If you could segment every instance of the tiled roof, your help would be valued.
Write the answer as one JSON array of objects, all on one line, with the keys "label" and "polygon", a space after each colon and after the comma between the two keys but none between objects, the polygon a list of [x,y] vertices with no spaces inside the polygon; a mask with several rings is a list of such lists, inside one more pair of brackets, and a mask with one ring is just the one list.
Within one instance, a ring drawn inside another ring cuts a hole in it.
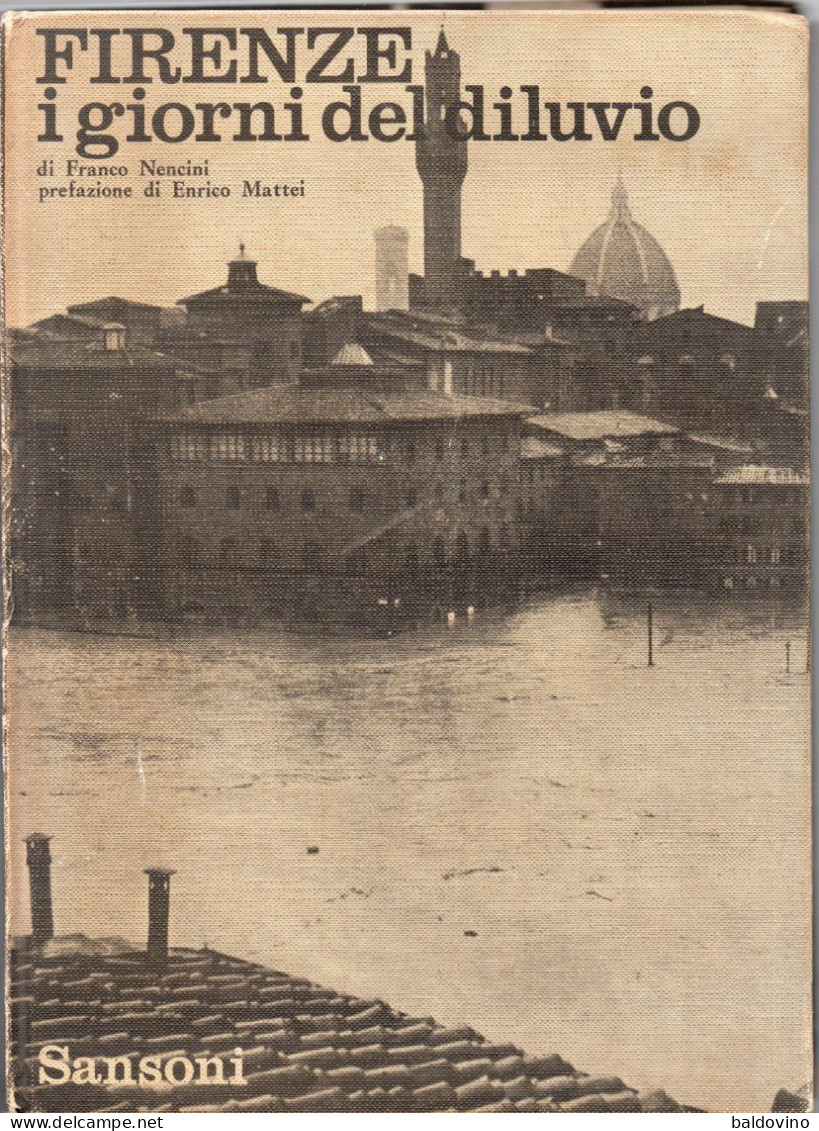
[{"label": "tiled roof", "polygon": [[747,454],[753,452],[753,445],[747,443],[734,438],[707,434],[700,434],[688,433],[688,439],[694,443],[736,454]]},{"label": "tiled roof", "polygon": [[777,486],[807,486],[809,482],[809,475],[805,472],[799,472],[789,467],[774,467],[759,465],[746,465],[729,470],[714,481],[721,485],[754,485]]},{"label": "tiled roof", "polygon": [[553,432],[575,441],[586,441],[614,437],[633,437],[643,435],[673,435],[678,433],[679,429],[669,424],[624,410],[604,410],[583,412],[559,412],[542,414],[529,418],[527,423],[545,431]]},{"label": "tiled roof", "polygon": [[[441,1111],[518,1112],[684,1110],[660,1093],[643,1099],[616,1077],[582,1075],[557,1055],[529,1056],[512,1044],[491,1043],[467,1026],[447,1027],[396,1012],[380,1001],[363,1000],[331,991],[301,979],[207,950],[172,950],[163,974],[147,968],[145,953],[104,945],[60,946],[56,939],[41,954],[22,941],[12,948],[9,1003],[12,1039],[12,1073],[17,1111],[245,1111],[280,1112],[365,1111]],[[197,1084],[171,1086],[38,1084],[38,1049],[51,1042],[70,1046],[70,1057],[132,1055],[135,1069],[140,1056],[230,1057],[241,1047],[247,1086]]]},{"label": "tiled roof", "polygon": [[127,345],[125,349],[107,350],[102,343],[97,341],[88,342],[75,339],[57,339],[37,333],[34,337],[11,342],[11,360],[17,365],[33,368],[62,370],[71,369],[101,369],[106,370],[137,367],[146,365],[172,368],[176,365],[171,357],[138,345]]},{"label": "tiled roof", "polygon": [[163,308],[157,305],[135,301],[116,296],[109,296],[102,298],[68,306],[67,311],[71,314],[79,313],[84,314],[105,307],[115,307],[124,312],[133,311],[133,312],[146,311],[154,313],[160,312]]},{"label": "tiled roof", "polygon": [[190,405],[172,418],[181,422],[220,423],[379,423],[395,421],[452,420],[466,417],[519,416],[532,411],[528,406],[483,397],[451,396],[431,391],[401,392],[376,392],[361,388],[309,388],[294,386],[269,386]]},{"label": "tiled roof", "polygon": [[565,454],[563,449],[538,437],[530,436],[524,436],[521,440],[521,459],[532,459],[555,458]]},{"label": "tiled roof", "polygon": [[178,300],[178,304],[185,306],[192,303],[220,303],[239,300],[243,303],[261,302],[266,303],[297,304],[302,305],[311,301],[308,297],[256,282],[252,285],[240,288],[223,285]]},{"label": "tiled roof", "polygon": [[368,329],[377,333],[382,333],[397,340],[424,348],[450,352],[471,352],[528,355],[532,352],[527,346],[511,341],[487,337],[479,337],[452,324],[424,324],[414,315],[396,314],[372,314],[367,316],[366,323]]}]

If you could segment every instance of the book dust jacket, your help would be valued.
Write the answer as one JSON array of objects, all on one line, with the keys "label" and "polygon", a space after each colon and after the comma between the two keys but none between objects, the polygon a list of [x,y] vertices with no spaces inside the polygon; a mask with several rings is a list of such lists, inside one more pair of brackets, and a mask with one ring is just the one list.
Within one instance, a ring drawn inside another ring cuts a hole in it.
[{"label": "book dust jacket", "polygon": [[509,11],[227,10],[10,13],[3,22],[5,707],[8,1101],[16,1112],[805,1112],[811,1106],[808,524],[807,23],[777,10]]}]

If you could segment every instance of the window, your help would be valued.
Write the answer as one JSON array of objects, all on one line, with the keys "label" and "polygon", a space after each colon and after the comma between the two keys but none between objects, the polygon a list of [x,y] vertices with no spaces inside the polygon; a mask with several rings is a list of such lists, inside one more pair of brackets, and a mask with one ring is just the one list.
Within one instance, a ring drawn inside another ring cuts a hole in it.
[{"label": "window", "polygon": [[459,482],[458,494],[458,498],[461,503],[466,502],[467,498],[467,490],[466,479],[462,478]]},{"label": "window", "polygon": [[210,448],[211,458],[219,460],[244,460],[246,456],[245,436],[237,433],[221,433],[212,435]]},{"label": "window", "polygon": [[376,436],[356,431],[352,431],[339,437],[339,458],[356,462],[364,462],[377,460],[379,456],[378,441]]},{"label": "window", "polygon": [[260,566],[265,567],[269,565],[274,556],[275,550],[275,544],[273,539],[269,538],[263,538],[259,540],[258,552],[259,562]]},{"label": "window", "polygon": [[196,498],[193,486],[189,484],[186,484],[182,486],[180,493],[180,505],[185,508],[192,508],[196,506]]},{"label": "window", "polygon": [[781,564],[781,548],[777,545],[773,545],[770,551],[770,563],[776,565]]},{"label": "window", "polygon": [[483,456],[488,457],[491,453],[491,443],[489,435],[485,434],[482,438],[481,447]]},{"label": "window", "polygon": [[443,501],[444,495],[444,487],[441,481],[437,481],[434,486],[434,492],[436,500],[440,502]]},{"label": "window", "polygon": [[294,457],[296,462],[317,463],[324,463],[333,462],[335,455],[335,441],[332,434],[318,432],[296,436]]},{"label": "window", "polygon": [[265,491],[265,510],[278,510],[280,507],[280,497],[278,487],[272,485],[268,485]]},{"label": "window", "polygon": [[445,453],[445,443],[442,437],[435,442],[435,458],[440,461],[444,459]]},{"label": "window", "polygon": [[469,541],[465,531],[461,531],[457,534],[455,548],[455,557],[457,562],[463,563],[469,560]]},{"label": "window", "polygon": [[419,562],[417,547],[413,542],[406,547],[405,556],[405,563],[406,569],[410,576],[414,577],[418,574]]},{"label": "window", "polygon": [[251,458],[256,461],[267,462],[277,462],[286,458],[286,443],[283,437],[275,432],[261,435],[254,435],[251,439]]},{"label": "window", "polygon": [[432,552],[433,562],[435,566],[440,568],[446,566],[446,548],[445,543],[442,537],[438,537],[433,541]]},{"label": "window", "polygon": [[756,564],[757,560],[757,547],[753,544],[747,544],[746,559],[749,564]]},{"label": "window", "polygon": [[239,510],[241,505],[241,497],[239,488],[235,486],[229,486],[226,491],[225,502],[226,508],[230,510]]},{"label": "window", "polygon": [[406,506],[410,508],[417,506],[417,492],[414,488],[410,488],[406,494]]},{"label": "window", "polygon": [[180,566],[183,570],[190,571],[195,571],[199,569],[201,565],[201,547],[198,541],[191,537],[185,537],[179,540],[178,549],[178,557]]},{"label": "window", "polygon": [[221,540],[219,548],[219,554],[220,566],[223,568],[230,568],[236,566],[238,559],[238,543],[236,539],[230,538],[226,538]]},{"label": "window", "polygon": [[469,440],[465,437],[462,438],[460,448],[462,456],[467,456],[469,452]]},{"label": "window", "polygon": [[488,479],[484,478],[480,480],[480,496],[483,500],[489,498],[490,494],[490,484]]},{"label": "window", "polygon": [[353,487],[350,492],[350,497],[349,504],[350,508],[353,512],[360,513],[364,511],[366,506],[366,494],[362,487]]},{"label": "window", "polygon": [[316,508],[315,494],[312,488],[306,487],[302,490],[301,497],[301,509],[304,511],[314,511]]},{"label": "window", "polygon": [[303,564],[306,569],[317,569],[321,567],[322,549],[321,544],[315,541],[309,540],[304,543],[303,554]]},{"label": "window", "polygon": [[405,456],[408,463],[412,463],[415,461],[416,453],[416,448],[414,440],[408,440],[405,446]]},{"label": "window", "polygon": [[172,459],[179,460],[200,460],[208,457],[208,439],[207,434],[184,432],[171,437],[170,446],[170,454]]},{"label": "window", "polygon": [[482,556],[488,555],[491,549],[491,538],[489,529],[486,527],[482,527],[478,536],[477,546],[478,554]]}]

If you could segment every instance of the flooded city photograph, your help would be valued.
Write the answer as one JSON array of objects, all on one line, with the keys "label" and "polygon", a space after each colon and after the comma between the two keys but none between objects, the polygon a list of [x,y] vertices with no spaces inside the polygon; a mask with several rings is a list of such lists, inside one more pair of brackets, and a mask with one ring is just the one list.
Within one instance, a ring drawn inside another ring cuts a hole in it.
[{"label": "flooded city photograph", "polygon": [[2,25],[8,66],[4,531],[9,1107],[20,1112],[525,1113],[806,1112],[811,1106],[809,462],[804,20],[772,12],[268,12],[19,13]]}]

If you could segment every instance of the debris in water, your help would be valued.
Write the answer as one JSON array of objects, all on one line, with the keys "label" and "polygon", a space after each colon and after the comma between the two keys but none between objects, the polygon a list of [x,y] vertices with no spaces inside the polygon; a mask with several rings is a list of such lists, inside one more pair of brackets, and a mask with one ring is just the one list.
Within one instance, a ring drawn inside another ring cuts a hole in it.
[{"label": "debris in water", "polygon": [[477,937],[477,932],[473,930],[465,930],[463,934],[467,937],[473,938]]},{"label": "debris in water", "polygon": [[588,889],[585,894],[592,896],[611,902],[613,901],[613,898],[602,894],[592,889]]},{"label": "debris in water", "polygon": [[315,855],[319,853],[319,846],[312,845],[307,847],[307,855]]},{"label": "debris in water", "polygon": [[443,874],[442,878],[447,881],[453,878],[467,876],[478,873],[500,873],[505,870],[498,866],[490,866],[488,867],[476,867],[459,871],[451,871]]},{"label": "debris in water", "polygon": [[338,895],[338,896],[328,898],[327,902],[334,902],[337,900],[344,900],[352,896],[358,896],[364,898],[368,898],[372,893],[372,889],[367,891],[355,887],[351,887]]}]

